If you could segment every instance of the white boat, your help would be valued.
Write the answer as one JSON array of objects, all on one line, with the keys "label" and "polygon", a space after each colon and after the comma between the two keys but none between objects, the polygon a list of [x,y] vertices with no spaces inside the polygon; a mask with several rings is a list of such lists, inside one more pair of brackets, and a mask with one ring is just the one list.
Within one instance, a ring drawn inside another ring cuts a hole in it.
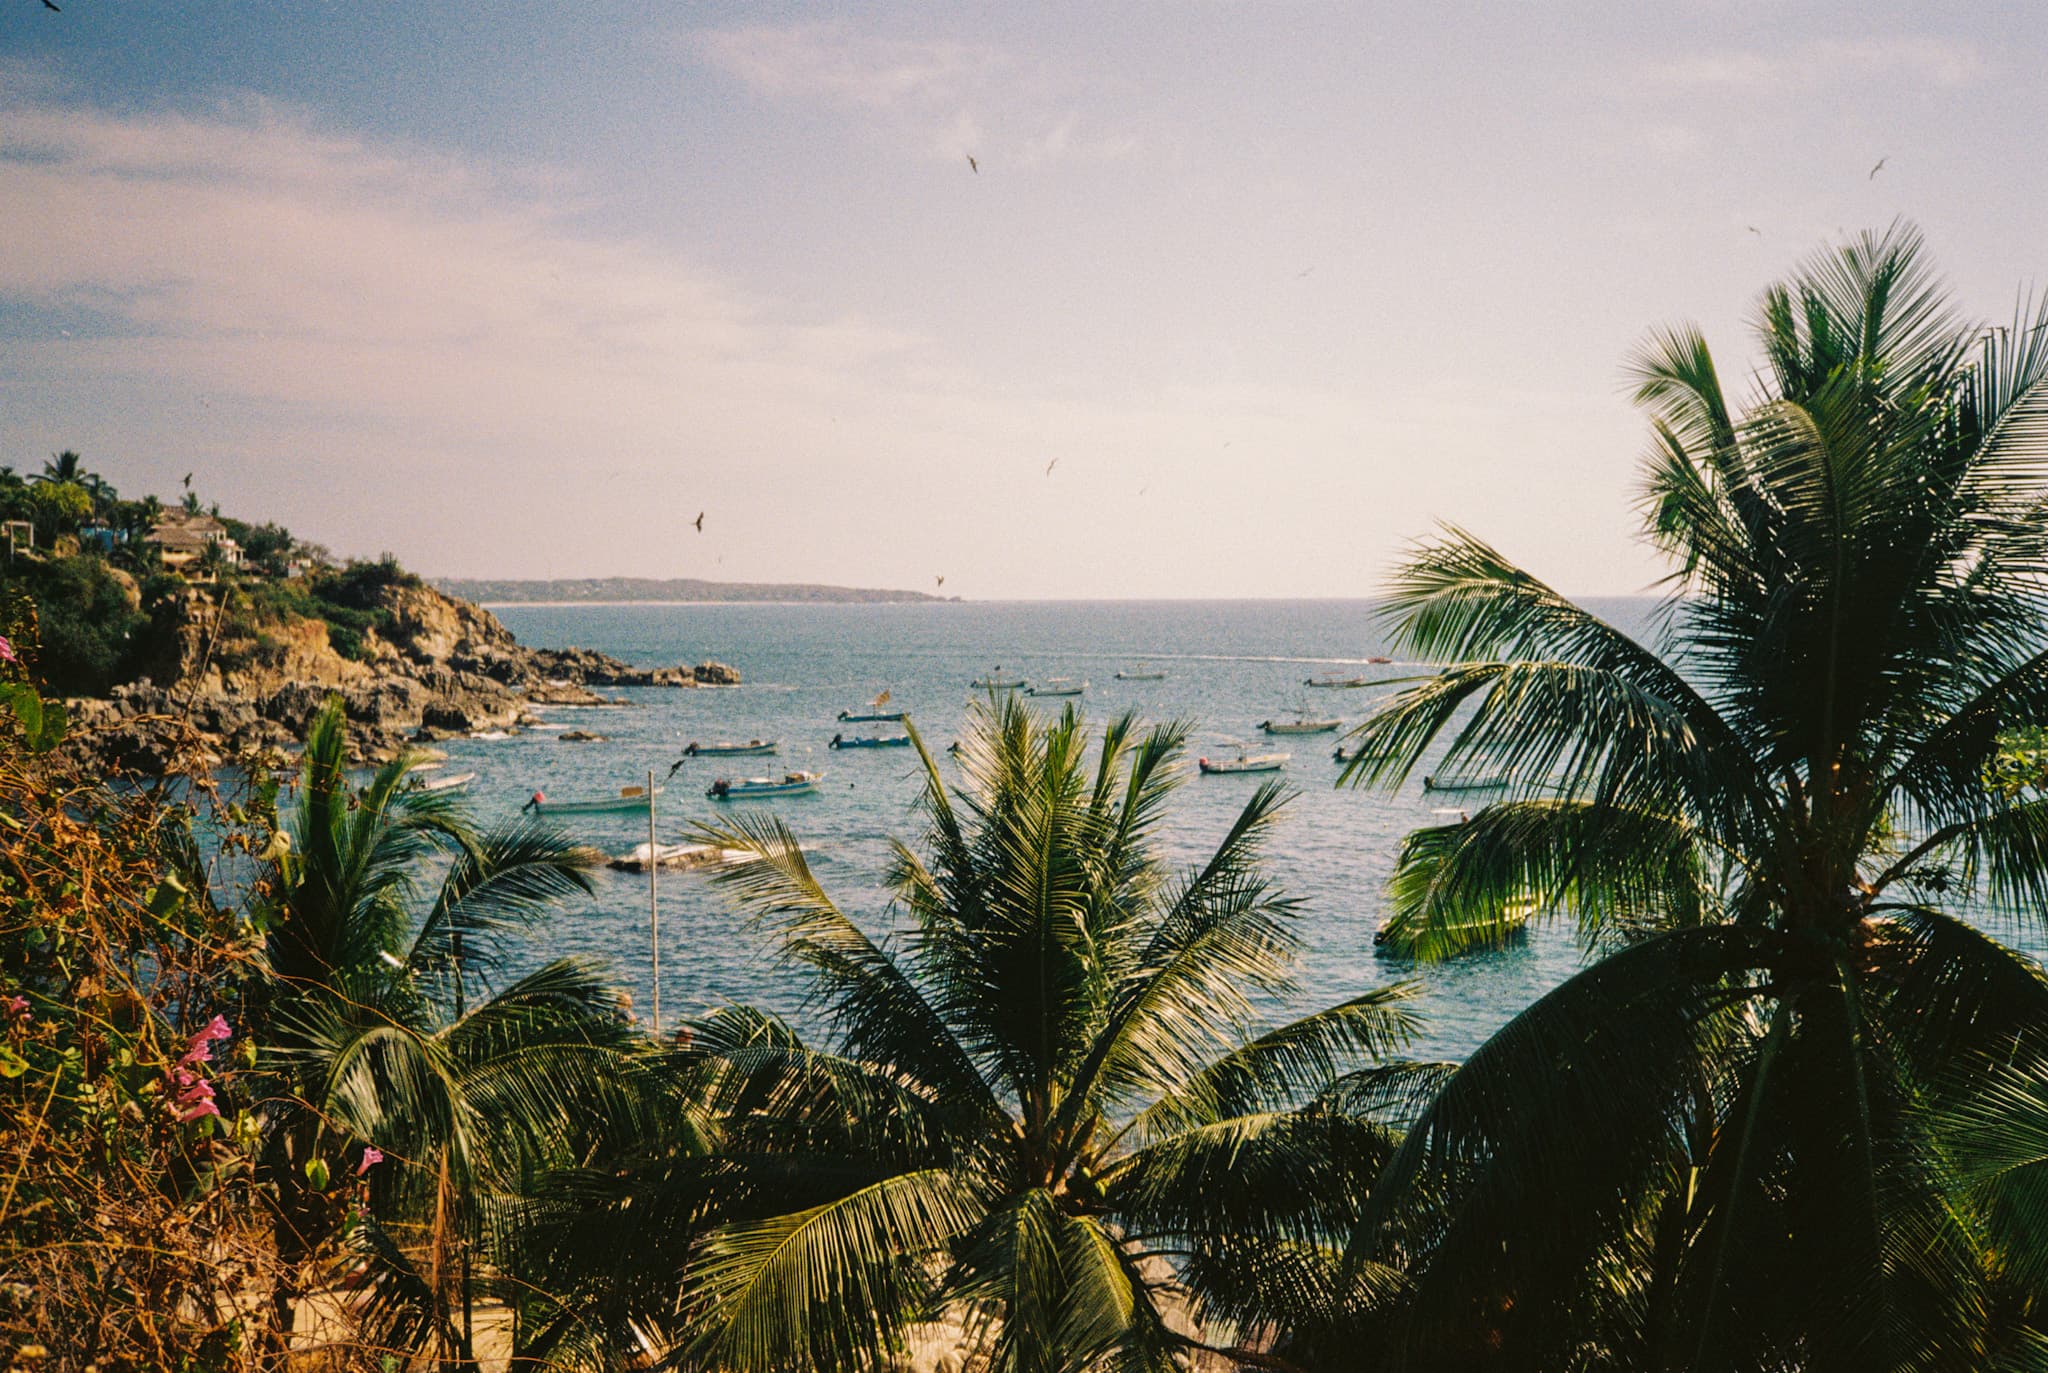
[{"label": "white boat", "polygon": [[987,677],[974,679],[970,684],[973,689],[1010,690],[1026,687],[1025,679],[1003,679],[999,667]]},{"label": "white boat", "polygon": [[[716,866],[732,866],[756,859],[757,855],[746,851],[729,849],[707,844],[660,844],[655,849],[655,861],[659,867],[685,870]],[[644,872],[648,865],[649,845],[643,842],[625,854],[612,857],[607,865],[616,870]]]},{"label": "white boat", "polygon": [[727,741],[704,743],[693,741],[681,751],[687,756],[756,756],[773,755],[778,751],[779,742],[753,739],[744,743]]},{"label": "white boat", "polygon": [[523,809],[531,809],[543,815],[627,814],[646,811],[663,788],[657,784],[651,795],[645,786],[624,787],[616,796],[569,801],[550,800],[541,792],[536,792]]},{"label": "white boat", "polygon": [[[1538,901],[1531,896],[1509,900],[1498,923],[1478,918],[1448,922],[1442,927],[1444,934],[1476,936],[1475,950],[1510,940],[1525,932],[1529,921],[1538,909]],[[1418,933],[1390,920],[1375,930],[1373,941],[1376,948],[1384,948],[1397,955],[1413,954]]]},{"label": "white boat", "polygon": [[1274,772],[1282,769],[1291,756],[1287,753],[1250,754],[1241,751],[1235,758],[1213,760],[1206,757],[1198,758],[1198,769],[1205,774],[1220,774]]},{"label": "white boat", "polygon": [[884,690],[860,711],[841,710],[836,717],[838,721],[846,723],[898,723],[906,719],[906,712],[899,710],[886,710],[882,708],[890,701],[891,691]]},{"label": "white boat", "polygon": [[415,776],[410,779],[411,790],[429,793],[451,792],[461,790],[476,780],[477,775],[474,771],[442,776]]},{"label": "white boat", "polygon": [[1257,728],[1269,735],[1303,735],[1332,732],[1342,727],[1341,719],[1314,719],[1299,715],[1295,719],[1284,721],[1267,720],[1260,723]]},{"label": "white boat", "polygon": [[1122,681],[1160,681],[1165,679],[1166,672],[1149,669],[1148,665],[1141,664],[1136,670],[1119,670],[1114,673],[1114,679]]},{"label": "white boat", "polygon": [[1084,692],[1088,684],[1085,680],[1077,683],[1065,678],[1055,678],[1047,680],[1039,685],[1026,688],[1026,695],[1034,697],[1078,697]]},{"label": "white boat", "polygon": [[712,800],[727,801],[813,793],[824,774],[805,771],[793,771],[780,778],[717,779],[706,791],[706,796]]}]

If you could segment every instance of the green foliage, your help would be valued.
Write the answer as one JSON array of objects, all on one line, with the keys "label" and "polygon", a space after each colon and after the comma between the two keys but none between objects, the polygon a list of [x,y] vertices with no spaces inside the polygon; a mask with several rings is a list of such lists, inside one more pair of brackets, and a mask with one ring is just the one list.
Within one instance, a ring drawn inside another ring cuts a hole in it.
[{"label": "green foliage", "polygon": [[40,626],[39,677],[52,690],[63,695],[98,695],[127,677],[133,660],[135,634],[148,623],[133,603],[130,588],[98,556],[84,555],[22,563],[15,569],[15,585],[36,603]]},{"label": "green foliage", "polygon": [[1439,957],[1491,939],[1514,904],[1574,923],[1598,958],[1475,1052],[1423,1111],[1382,1177],[1350,1253],[1357,1275],[1394,1263],[1410,1282],[1402,1303],[1358,1330],[1412,1367],[1786,1368],[2022,1367],[2048,1340],[2038,1265],[2016,1263],[1999,1238],[1996,1190],[1962,1190],[1946,1165],[1960,1139],[1946,1103],[1978,1099],[2017,1051],[2036,1059],[2048,1024],[2048,983],[2038,968],[1932,903],[1944,897],[2035,921],[2048,909],[2048,804],[2028,795],[2041,775],[2035,724],[2048,716],[2048,306],[2024,307],[2011,330],[1983,331],[1954,317],[1912,231],[1900,228],[1816,258],[1765,296],[1758,325],[1769,391],[1745,412],[1729,404],[1705,342],[1689,328],[1658,335],[1634,365],[1654,436],[1641,499],[1648,535],[1673,566],[1657,649],[1636,643],[1455,528],[1422,547],[1398,574],[1385,610],[1401,652],[1447,667],[1399,694],[1361,727],[1349,781],[1393,784],[1423,766],[1504,776],[1502,796],[1466,822],[1411,835],[1393,877],[1395,922],[1416,952]]}]

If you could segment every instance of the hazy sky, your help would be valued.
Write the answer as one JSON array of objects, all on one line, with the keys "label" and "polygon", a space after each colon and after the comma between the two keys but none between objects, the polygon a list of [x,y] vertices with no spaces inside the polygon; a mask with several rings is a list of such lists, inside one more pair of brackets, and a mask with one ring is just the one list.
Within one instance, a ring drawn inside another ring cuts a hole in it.
[{"label": "hazy sky", "polygon": [[2003,318],[2019,285],[2048,267],[2044,13],[2035,5],[1713,3],[1671,19],[1642,6],[1193,0],[1116,5],[225,4],[0,0],[0,460],[27,469],[69,446],[129,494],[172,494],[188,469],[203,496],[357,555],[389,550],[430,574],[515,576],[648,575],[934,587],[971,597],[1369,595],[1406,540],[1455,520],[1572,592],[1631,592],[1656,572],[1633,538],[1632,486],[1645,431],[1620,390],[1622,359],[1653,324],[1697,318],[1735,364],[1759,288],[1837,233],[1915,218],[1971,312]]}]

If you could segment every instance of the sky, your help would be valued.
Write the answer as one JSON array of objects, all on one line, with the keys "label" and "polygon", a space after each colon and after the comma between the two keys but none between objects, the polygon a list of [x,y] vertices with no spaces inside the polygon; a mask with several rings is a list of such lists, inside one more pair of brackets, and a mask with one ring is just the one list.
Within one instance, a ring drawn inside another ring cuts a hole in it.
[{"label": "sky", "polygon": [[129,495],[182,489],[357,557],[389,552],[431,576],[652,576],[893,586],[988,598],[1365,596],[1440,522],[1471,530],[1568,593],[1631,594],[1661,575],[1638,538],[1633,486],[1647,431],[1625,392],[1625,360],[1656,326],[1697,320],[1734,377],[1749,369],[1748,321],[1760,290],[1841,236],[1913,219],[1969,316],[2000,320],[2048,262],[2046,23],[2033,5],[1722,3],[1676,6],[1202,0],[1117,4],[208,3],[0,0],[0,460],[27,472],[67,447]]}]

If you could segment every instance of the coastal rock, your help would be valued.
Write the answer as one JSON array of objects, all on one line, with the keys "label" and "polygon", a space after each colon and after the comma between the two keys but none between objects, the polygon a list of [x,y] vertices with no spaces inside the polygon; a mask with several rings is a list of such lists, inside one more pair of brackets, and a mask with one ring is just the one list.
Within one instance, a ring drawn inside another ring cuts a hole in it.
[{"label": "coastal rock", "polygon": [[735,686],[741,684],[741,675],[736,669],[728,665],[712,661],[707,661],[697,665],[692,671],[697,685]]},{"label": "coastal rock", "polygon": [[597,733],[580,730],[570,730],[560,733],[557,737],[558,741],[568,743],[591,742],[606,742],[607,736]]}]

